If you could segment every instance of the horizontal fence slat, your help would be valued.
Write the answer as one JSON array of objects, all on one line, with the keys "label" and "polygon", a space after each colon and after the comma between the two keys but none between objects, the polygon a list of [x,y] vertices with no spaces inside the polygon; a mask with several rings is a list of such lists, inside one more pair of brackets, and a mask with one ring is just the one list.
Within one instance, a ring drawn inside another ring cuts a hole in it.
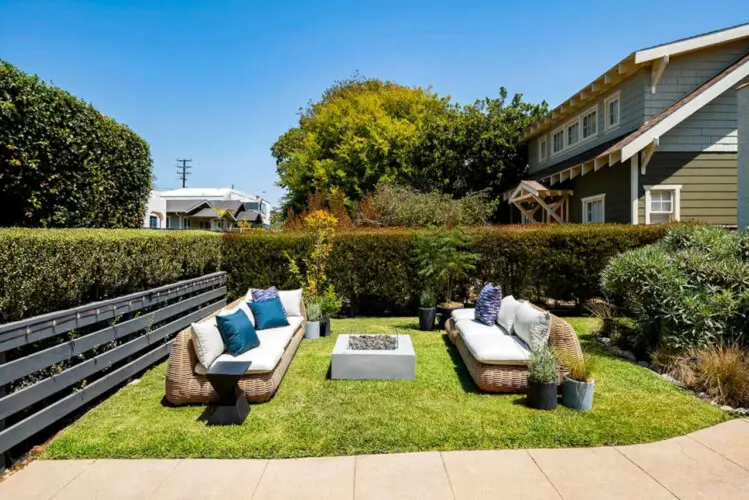
[{"label": "horizontal fence slat", "polygon": [[[137,338],[44,380],[0,399],[0,419],[3,419],[89,376],[109,367],[113,364],[145,348],[152,343],[157,342],[188,327],[192,323],[224,307],[227,299],[222,299]],[[214,295],[215,291],[200,296]]]},{"label": "horizontal fence slat", "polygon": [[222,271],[145,291],[139,292],[62,311],[49,313],[18,321],[0,325],[0,353],[27,344],[66,333],[70,331],[133,312],[207,288],[226,284],[226,273]]},{"label": "horizontal fence slat", "polygon": [[162,321],[201,304],[226,294],[226,288],[223,287],[179,302],[137,318],[132,319],[119,324],[108,327],[81,337],[26,356],[0,366],[0,386],[81,354],[147,327],[148,325]]},{"label": "horizontal fence slat", "polygon": [[158,347],[130,363],[123,366],[77,392],[71,394],[36,413],[0,432],[0,453],[5,452],[13,446],[20,443],[79,408],[87,404],[108,390],[113,388],[137,373],[161,360],[169,354],[173,340]]}]

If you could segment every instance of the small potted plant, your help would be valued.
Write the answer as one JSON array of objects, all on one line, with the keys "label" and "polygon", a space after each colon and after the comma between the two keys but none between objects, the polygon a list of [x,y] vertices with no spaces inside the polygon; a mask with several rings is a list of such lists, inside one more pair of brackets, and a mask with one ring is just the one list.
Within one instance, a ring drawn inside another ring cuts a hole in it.
[{"label": "small potted plant", "polygon": [[330,284],[323,295],[320,299],[321,313],[322,320],[321,321],[321,331],[320,333],[322,337],[327,337],[331,335],[330,318],[338,313],[342,306],[342,299],[336,295],[333,285]]},{"label": "small potted plant", "polygon": [[305,339],[319,339],[321,332],[322,310],[321,302],[318,298],[314,297],[306,299],[307,319],[305,334]]},{"label": "small potted plant", "polygon": [[422,331],[429,331],[433,330],[436,316],[436,295],[432,289],[424,289],[420,296],[419,321],[419,329]]},{"label": "small potted plant", "polygon": [[529,373],[528,380],[527,403],[529,407],[541,410],[554,410],[557,406],[558,378],[558,361],[552,349],[546,344],[542,344],[532,349],[528,362],[528,367]]},{"label": "small potted plant", "polygon": [[585,355],[581,358],[566,355],[561,360],[562,364],[568,368],[569,372],[565,377],[562,386],[562,403],[569,408],[578,410],[587,411],[592,411],[595,382],[593,377],[594,365],[591,357]]}]

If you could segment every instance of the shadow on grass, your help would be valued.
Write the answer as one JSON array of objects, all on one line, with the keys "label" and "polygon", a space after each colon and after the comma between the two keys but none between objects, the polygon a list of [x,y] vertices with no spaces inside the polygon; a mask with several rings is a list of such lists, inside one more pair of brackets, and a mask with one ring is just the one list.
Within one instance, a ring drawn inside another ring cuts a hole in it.
[{"label": "shadow on grass", "polygon": [[476,384],[468,371],[456,347],[449,339],[447,334],[443,334],[442,339],[453,364],[453,368],[464,391],[468,393],[481,394],[483,393]]}]

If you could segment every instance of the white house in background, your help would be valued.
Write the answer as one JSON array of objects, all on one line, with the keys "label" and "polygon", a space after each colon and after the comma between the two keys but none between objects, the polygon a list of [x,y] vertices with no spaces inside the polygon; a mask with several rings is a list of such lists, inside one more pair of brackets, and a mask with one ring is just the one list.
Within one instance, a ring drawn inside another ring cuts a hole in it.
[{"label": "white house in background", "polygon": [[[225,229],[227,224],[231,227],[235,227],[239,221],[244,220],[251,224],[261,224],[264,228],[269,228],[271,207],[270,203],[259,196],[248,194],[232,188],[182,188],[168,191],[151,191],[143,227],[158,229]],[[229,220],[224,220],[215,209],[220,209]]]}]

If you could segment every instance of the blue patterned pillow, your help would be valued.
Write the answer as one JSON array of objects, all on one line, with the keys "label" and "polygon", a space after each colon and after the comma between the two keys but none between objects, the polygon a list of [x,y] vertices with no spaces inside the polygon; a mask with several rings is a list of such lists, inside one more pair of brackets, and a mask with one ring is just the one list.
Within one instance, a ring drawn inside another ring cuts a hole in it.
[{"label": "blue patterned pillow", "polygon": [[275,286],[271,286],[271,287],[265,290],[255,289],[252,290],[252,296],[253,300],[258,302],[275,298],[279,297],[278,292]]},{"label": "blue patterned pillow", "polygon": [[501,304],[502,299],[501,288],[492,285],[494,284],[490,283],[485,285],[480,294],[475,309],[475,319],[483,324],[490,326],[495,323]]}]

